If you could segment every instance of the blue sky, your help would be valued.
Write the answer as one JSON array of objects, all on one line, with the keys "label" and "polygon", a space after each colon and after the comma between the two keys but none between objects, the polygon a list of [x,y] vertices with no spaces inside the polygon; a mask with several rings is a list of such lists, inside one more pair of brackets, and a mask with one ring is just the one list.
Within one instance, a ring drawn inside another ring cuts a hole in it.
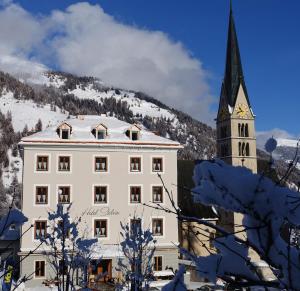
[{"label": "blue sky", "polygon": [[[233,0],[233,6],[246,83],[254,111],[257,116],[256,125],[258,131],[268,131],[275,128],[284,130],[295,136],[299,136],[300,132],[299,112],[300,98],[299,88],[300,80],[300,1],[296,0],[285,1],[281,0]],[[157,0],[147,1],[133,0],[127,1],[119,0],[87,1],[92,5],[99,4],[105,13],[113,17],[116,22],[147,31],[160,31],[165,33],[171,42],[175,43],[180,42],[189,56],[199,61],[204,78],[208,87],[200,94],[210,94],[211,101],[204,100],[203,103],[207,102],[212,110],[209,117],[201,118],[193,110],[193,116],[200,119],[207,119],[214,115],[218,99],[224,68],[228,18],[228,0],[193,0],[187,1]],[[75,4],[80,1],[60,0],[21,0],[16,3],[33,16],[39,18],[50,14],[52,10],[65,11],[71,4]],[[71,68],[72,73],[77,70],[73,67],[63,66],[50,56],[48,61],[43,60],[46,65],[55,68]]]}]

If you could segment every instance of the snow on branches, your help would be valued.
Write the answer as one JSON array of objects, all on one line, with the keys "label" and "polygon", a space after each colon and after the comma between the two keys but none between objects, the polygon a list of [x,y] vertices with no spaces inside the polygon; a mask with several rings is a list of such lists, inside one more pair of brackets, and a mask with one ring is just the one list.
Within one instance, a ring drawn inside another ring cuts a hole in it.
[{"label": "snow on branches", "polygon": [[[203,161],[194,168],[194,180],[196,187],[192,190],[195,202],[219,207],[243,215],[243,225],[246,236],[245,240],[233,233],[229,233],[219,227],[213,227],[220,233],[214,240],[214,245],[220,252],[216,254],[212,254],[207,257],[196,257],[183,250],[184,254],[194,260],[198,269],[203,276],[214,282],[219,277],[228,279],[233,278],[246,281],[245,286],[257,285],[270,286],[296,290],[300,290],[300,283],[298,279],[300,275],[300,250],[290,244],[290,239],[283,236],[282,231],[283,226],[300,227],[300,197],[299,193],[275,183],[263,175],[254,174],[248,169],[244,167],[233,167],[220,160],[214,161]],[[269,265],[277,280],[269,283],[262,278],[259,273],[255,272],[255,268],[248,255],[250,249],[255,250],[262,260]]]},{"label": "snow on branches", "polygon": [[19,228],[24,223],[28,221],[28,220],[20,210],[16,209],[11,209],[10,207],[10,211],[5,215],[1,218],[0,223],[0,237],[1,239],[10,237],[13,235],[10,233],[14,233],[16,232],[15,229],[11,229],[11,226],[14,225],[14,228]]}]

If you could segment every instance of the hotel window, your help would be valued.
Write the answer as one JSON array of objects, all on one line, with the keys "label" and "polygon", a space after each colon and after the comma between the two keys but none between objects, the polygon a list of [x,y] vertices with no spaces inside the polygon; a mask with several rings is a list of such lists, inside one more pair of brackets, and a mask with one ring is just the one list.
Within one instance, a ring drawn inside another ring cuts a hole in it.
[{"label": "hotel window", "polygon": [[153,186],[152,189],[152,198],[153,203],[163,203],[163,187],[161,186]]},{"label": "hotel window", "polygon": [[135,131],[132,131],[131,136],[131,138],[134,142],[134,140],[138,140],[139,138],[139,132]]},{"label": "hotel window", "polygon": [[64,139],[69,139],[70,131],[69,129],[61,129],[61,138]]},{"label": "hotel window", "polygon": [[163,162],[162,158],[153,158],[152,163],[152,171],[155,172],[162,172],[163,170]]},{"label": "hotel window", "polygon": [[141,203],[141,187],[139,186],[131,186],[130,189],[130,203]]},{"label": "hotel window", "polygon": [[154,236],[163,236],[163,219],[159,218],[155,218],[153,219],[152,220],[152,232]]},{"label": "hotel window", "polygon": [[43,221],[45,220],[41,221],[35,221],[34,228],[34,239],[38,239],[45,238],[47,233],[47,221]]},{"label": "hotel window", "polygon": [[61,139],[69,139],[71,134],[72,128],[69,124],[65,123],[62,124],[58,127],[56,131],[58,135]]},{"label": "hotel window", "polygon": [[35,261],[35,277],[45,277],[45,261]]},{"label": "hotel window", "polygon": [[49,157],[47,156],[37,156],[36,170],[39,171],[48,171],[49,165]]},{"label": "hotel window", "polygon": [[107,162],[107,157],[96,157],[95,160],[95,171],[98,172],[107,172],[108,167]]},{"label": "hotel window", "polygon": [[70,157],[68,156],[59,156],[58,166],[58,170],[61,171],[70,171]]},{"label": "hotel window", "polygon": [[130,172],[141,172],[141,158],[139,157],[131,157],[130,160]]},{"label": "hotel window", "polygon": [[125,132],[126,136],[130,139],[134,141],[139,140],[140,138],[140,129],[136,126],[134,126],[132,127]]},{"label": "hotel window", "polygon": [[153,268],[154,266],[154,271],[162,271],[162,256],[154,256],[154,263]]},{"label": "hotel window", "polygon": [[103,139],[105,139],[106,135],[106,131],[104,130],[97,130],[97,138],[98,140]]},{"label": "hotel window", "polygon": [[97,204],[103,204],[107,203],[107,186],[94,186],[94,203]]},{"label": "hotel window", "polygon": [[35,200],[36,204],[48,204],[48,187],[46,186],[37,186],[36,189],[36,198]]},{"label": "hotel window", "polygon": [[133,218],[135,219],[131,219],[130,222],[130,231],[131,235],[134,235],[140,232],[141,230],[141,219],[139,218]]},{"label": "hotel window", "polygon": [[59,186],[58,189],[58,202],[62,204],[66,204],[70,203],[70,186]]},{"label": "hotel window", "polygon": [[59,233],[61,233],[60,237],[62,238],[62,237],[64,233],[65,238],[69,238],[70,236],[70,228],[67,227],[69,226],[64,226],[63,221],[64,220],[59,220],[57,225],[59,229]]},{"label": "hotel window", "polygon": [[97,238],[107,237],[108,230],[107,227],[107,220],[105,219],[99,219],[94,221],[94,236]]}]

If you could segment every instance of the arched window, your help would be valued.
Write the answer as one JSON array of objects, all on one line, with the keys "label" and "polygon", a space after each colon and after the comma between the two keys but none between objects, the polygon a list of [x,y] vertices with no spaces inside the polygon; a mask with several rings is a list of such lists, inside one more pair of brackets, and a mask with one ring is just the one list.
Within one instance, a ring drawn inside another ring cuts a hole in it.
[{"label": "arched window", "polygon": [[240,141],[238,145],[239,147],[239,156],[243,155],[242,154],[242,146]]},{"label": "arched window", "polygon": [[238,127],[238,136],[241,137],[241,125],[239,122]]},{"label": "arched window", "polygon": [[250,152],[249,143],[246,143],[246,156],[250,156]]},{"label": "arched window", "polygon": [[241,137],[244,137],[245,135],[245,127],[243,123],[241,126]]},{"label": "arched window", "polygon": [[244,142],[242,144],[242,156],[245,156],[246,152],[245,150],[246,146]]},{"label": "arched window", "polygon": [[246,124],[245,127],[245,137],[249,137],[249,133],[248,124]]}]

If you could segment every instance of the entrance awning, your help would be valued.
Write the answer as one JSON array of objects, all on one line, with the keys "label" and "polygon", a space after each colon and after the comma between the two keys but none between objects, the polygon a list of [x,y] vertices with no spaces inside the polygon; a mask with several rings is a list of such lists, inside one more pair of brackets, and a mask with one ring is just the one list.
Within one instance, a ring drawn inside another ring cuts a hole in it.
[{"label": "entrance awning", "polygon": [[94,250],[93,249],[92,259],[96,259],[103,258],[103,259],[107,258],[124,257],[124,255],[123,253],[120,245],[117,245],[113,244],[109,245],[97,244]]}]

